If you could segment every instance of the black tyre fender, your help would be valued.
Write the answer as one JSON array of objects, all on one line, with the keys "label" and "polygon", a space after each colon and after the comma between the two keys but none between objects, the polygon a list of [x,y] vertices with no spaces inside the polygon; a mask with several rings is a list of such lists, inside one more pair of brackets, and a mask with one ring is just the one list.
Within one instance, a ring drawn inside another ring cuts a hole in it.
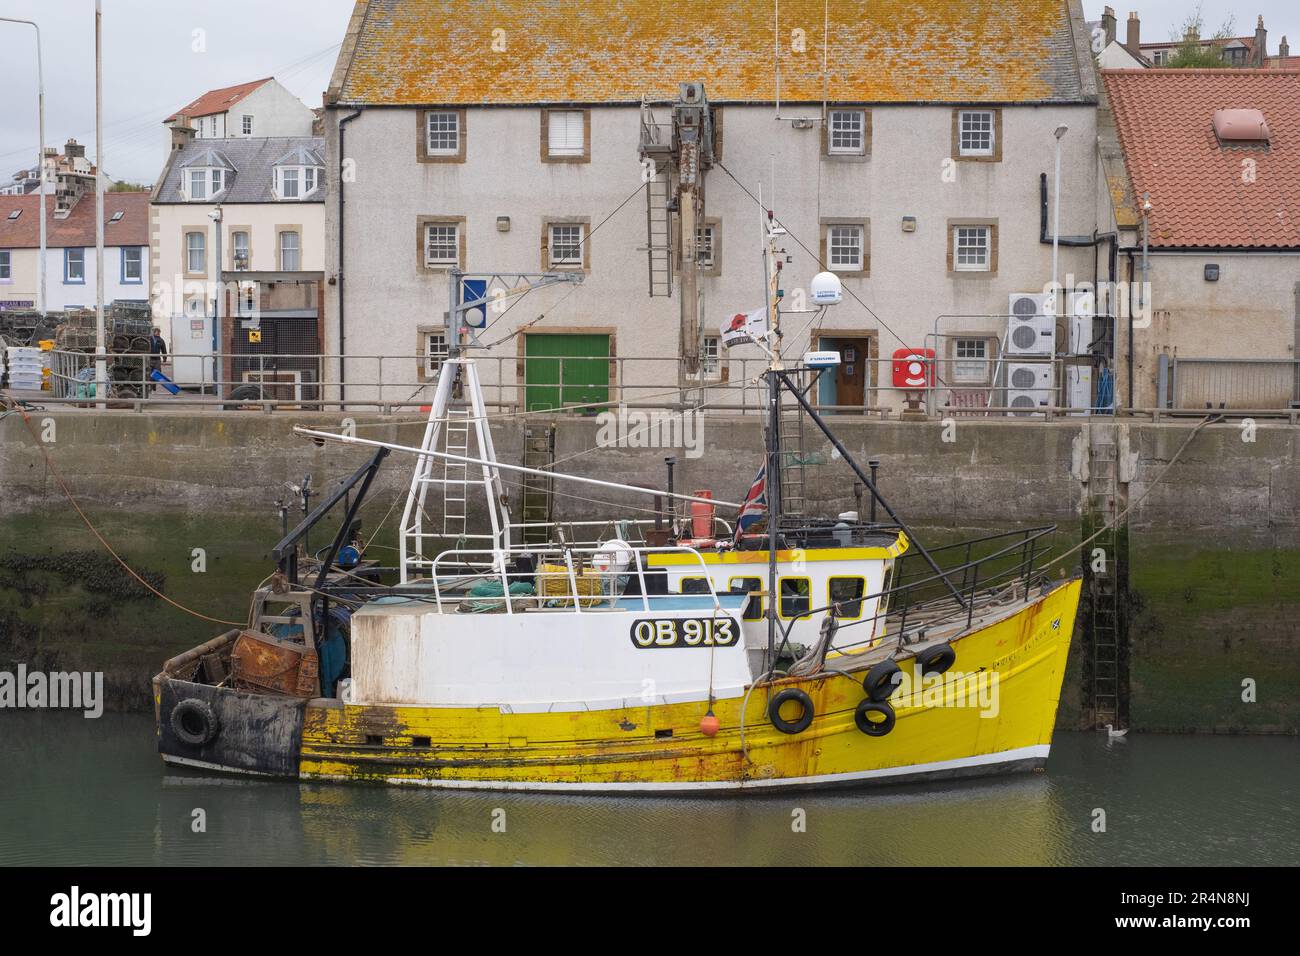
[{"label": "black tyre fender", "polygon": [[[774,696],[769,704],[768,715],[774,727],[783,733],[790,734],[798,734],[810,725],[814,716],[814,705],[808,694],[798,688],[787,688]],[[785,720],[780,714],[781,706],[790,701],[796,701],[802,709],[800,716],[794,721]]]},{"label": "black tyre fender", "polygon": [[[896,720],[896,715],[891,705],[886,701],[874,701],[868,698],[861,701],[856,708],[854,716],[855,722],[859,730],[867,736],[876,737],[884,737],[893,730]],[[869,714],[878,714],[883,717],[879,720],[873,720]]]},{"label": "black tyre fender", "polygon": [[208,702],[195,698],[189,698],[179,702],[173,709],[170,718],[171,727],[178,738],[185,743],[194,746],[203,746],[211,742],[218,735],[220,728],[219,719]]},{"label": "black tyre fender", "polygon": [[956,656],[954,649],[947,643],[940,643],[932,646],[916,653],[917,666],[924,676],[936,676],[941,675],[951,668],[955,662]]},{"label": "black tyre fender", "polygon": [[862,681],[864,690],[871,701],[878,702],[887,700],[896,689],[901,678],[902,670],[893,659],[878,662],[870,667]]}]

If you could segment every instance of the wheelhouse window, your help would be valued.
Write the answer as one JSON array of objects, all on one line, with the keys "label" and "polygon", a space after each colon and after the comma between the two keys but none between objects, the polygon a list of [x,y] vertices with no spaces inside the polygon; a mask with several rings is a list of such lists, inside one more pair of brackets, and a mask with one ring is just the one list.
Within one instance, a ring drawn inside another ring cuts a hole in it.
[{"label": "wheelhouse window", "polygon": [[186,236],[186,273],[191,274],[206,274],[206,235],[202,232],[188,232]]},{"label": "wheelhouse window", "polygon": [[788,619],[807,616],[810,609],[811,590],[810,579],[806,577],[782,577],[779,582],[780,600],[779,611],[782,618]]},{"label": "wheelhouse window", "polygon": [[460,146],[460,114],[456,111],[429,111],[426,115],[426,153],[431,156],[454,156],[459,154]]},{"label": "wheelhouse window", "polygon": [[585,229],[583,224],[573,223],[559,223],[549,225],[549,262],[552,267],[580,267],[583,263],[582,246]]},{"label": "wheelhouse window", "polygon": [[742,620],[751,621],[761,620],[763,616],[763,601],[760,595],[763,589],[762,579],[758,577],[734,577],[729,580],[729,590],[734,593],[739,591],[750,595],[742,612]]},{"label": "wheelhouse window", "polygon": [[858,576],[846,576],[844,577],[831,577],[828,582],[828,602],[832,607],[832,614],[843,620],[857,619],[862,616],[862,602],[865,592],[865,578]]},{"label": "wheelhouse window", "polygon": [[833,110],[829,113],[827,135],[827,152],[832,155],[863,155],[865,151],[865,135],[866,113],[862,110]]},{"label": "wheelhouse window", "polygon": [[958,114],[959,134],[959,155],[966,157],[991,157],[995,154],[996,138],[996,125],[994,112],[990,110],[960,110]]},{"label": "wheelhouse window", "polygon": [[287,230],[280,233],[280,271],[292,272],[301,271],[301,253],[300,234],[293,230]]},{"label": "wheelhouse window", "polygon": [[425,226],[424,261],[426,266],[432,267],[457,265],[459,261],[459,223],[430,223]]},{"label": "wheelhouse window", "polygon": [[991,227],[987,225],[958,225],[952,229],[953,257],[953,270],[963,272],[983,272],[991,270]]},{"label": "wheelhouse window", "polygon": [[831,271],[854,272],[863,271],[864,231],[862,225],[831,225],[827,231],[829,264]]}]

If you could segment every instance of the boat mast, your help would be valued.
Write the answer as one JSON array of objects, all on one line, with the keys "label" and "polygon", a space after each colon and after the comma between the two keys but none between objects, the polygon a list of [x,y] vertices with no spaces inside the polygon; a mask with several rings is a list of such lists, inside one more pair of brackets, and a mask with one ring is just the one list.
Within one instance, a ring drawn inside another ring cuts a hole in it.
[{"label": "boat mast", "polygon": [[781,344],[779,283],[780,279],[780,263],[775,246],[777,234],[785,231],[775,224],[773,212],[762,208],[760,185],[760,211],[764,240],[763,251],[765,280],[764,295],[770,335],[767,345],[771,356],[769,368],[766,374],[768,390],[768,419],[766,441],[765,489],[768,497],[768,645],[765,668],[770,671],[776,664],[779,601],[777,565],[780,517],[782,512],[781,453],[780,423],[781,417],[781,376],[784,369]]}]

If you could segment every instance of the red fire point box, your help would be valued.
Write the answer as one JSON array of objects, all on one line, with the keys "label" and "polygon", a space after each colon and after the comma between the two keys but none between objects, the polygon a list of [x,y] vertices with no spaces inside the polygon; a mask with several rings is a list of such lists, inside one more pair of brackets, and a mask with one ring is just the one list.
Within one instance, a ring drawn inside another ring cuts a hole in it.
[{"label": "red fire point box", "polygon": [[892,358],[892,380],[894,388],[907,389],[922,389],[934,386],[935,376],[935,350],[927,348],[912,349],[904,348],[894,351]]}]

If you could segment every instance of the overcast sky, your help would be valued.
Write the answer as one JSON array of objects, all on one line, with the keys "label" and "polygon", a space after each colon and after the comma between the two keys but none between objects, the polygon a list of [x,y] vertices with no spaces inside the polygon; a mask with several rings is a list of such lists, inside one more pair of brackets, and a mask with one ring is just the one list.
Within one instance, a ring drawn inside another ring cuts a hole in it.
[{"label": "overcast sky", "polygon": [[[273,75],[309,106],[319,107],[353,3],[348,0],[104,0],[104,167],[113,178],[151,184],[165,160],[168,139],[161,125],[164,118],[206,90]],[[60,146],[71,136],[86,144],[90,155],[94,153],[94,0],[0,0],[0,16],[34,19],[41,24],[45,67],[47,144]],[[0,177],[34,162],[37,152],[35,32],[28,27],[0,22],[0,90],[5,94],[0,119]],[[1286,33],[1300,54],[1300,4],[1293,0],[1255,0],[1247,7],[1222,0],[1204,0],[1204,19],[1211,32],[1233,13],[1237,34],[1253,34],[1256,15],[1263,14],[1269,33],[1269,53],[1276,53],[1278,40]],[[1143,40],[1167,41],[1195,4],[1186,0],[1123,0],[1114,4],[1122,39],[1128,9],[1140,9]],[[1084,0],[1087,18],[1099,19],[1105,2]]]}]

